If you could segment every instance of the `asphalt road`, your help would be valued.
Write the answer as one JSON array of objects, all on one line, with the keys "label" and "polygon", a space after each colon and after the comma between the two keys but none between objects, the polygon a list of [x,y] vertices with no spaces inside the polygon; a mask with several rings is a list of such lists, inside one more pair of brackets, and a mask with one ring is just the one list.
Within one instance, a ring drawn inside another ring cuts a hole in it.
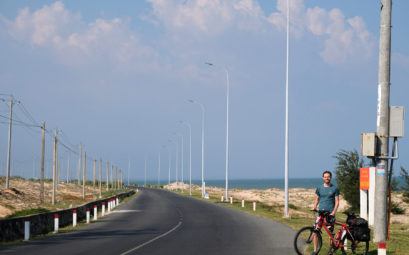
[{"label": "asphalt road", "polygon": [[76,231],[57,235],[37,241],[30,241],[22,244],[10,246],[0,250],[0,254],[56,254],[60,255],[85,254],[147,254],[151,255],[162,254],[194,255],[207,254],[247,254],[295,254],[292,244],[295,232],[282,224],[219,205],[175,194],[164,190],[142,189],[139,195],[126,203],[121,205],[110,215]]}]

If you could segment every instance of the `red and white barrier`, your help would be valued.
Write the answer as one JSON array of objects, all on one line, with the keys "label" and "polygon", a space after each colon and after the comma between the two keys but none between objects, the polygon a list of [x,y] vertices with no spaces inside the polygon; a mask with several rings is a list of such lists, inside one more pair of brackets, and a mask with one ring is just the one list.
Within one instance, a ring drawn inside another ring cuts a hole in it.
[{"label": "red and white barrier", "polygon": [[97,220],[97,205],[94,205],[94,221]]},{"label": "red and white barrier", "polygon": [[102,214],[101,212],[102,217],[105,216],[105,202],[102,202]]},{"label": "red and white barrier", "polygon": [[225,201],[224,200],[224,197],[222,195],[221,197],[221,202]]},{"label": "red and white barrier", "polygon": [[111,203],[109,199],[107,203],[108,207],[108,215],[111,211]]},{"label": "red and white barrier", "polygon": [[89,224],[90,222],[90,209],[88,208],[86,208],[86,223]]},{"label": "red and white barrier", "polygon": [[230,199],[230,203],[233,204],[233,197],[231,195]]},{"label": "red and white barrier", "polygon": [[256,201],[253,201],[253,211],[256,211]]},{"label": "red and white barrier", "polygon": [[77,223],[77,211],[75,210],[73,210],[73,227],[76,227]]},{"label": "red and white barrier", "polygon": [[117,195],[116,197],[116,206],[120,205],[119,204],[119,199]]},{"label": "red and white barrier", "polygon": [[59,216],[58,214],[54,214],[54,232],[52,233],[58,233],[59,227]]},{"label": "red and white barrier", "polygon": [[384,255],[388,254],[386,252],[386,244],[385,242],[382,242],[378,243],[378,255]]},{"label": "red and white barrier", "polygon": [[24,241],[28,241],[30,238],[30,221],[29,217],[25,217],[24,220]]},{"label": "red and white barrier", "polygon": [[243,198],[242,200],[242,208],[244,208],[244,207],[245,202]]}]

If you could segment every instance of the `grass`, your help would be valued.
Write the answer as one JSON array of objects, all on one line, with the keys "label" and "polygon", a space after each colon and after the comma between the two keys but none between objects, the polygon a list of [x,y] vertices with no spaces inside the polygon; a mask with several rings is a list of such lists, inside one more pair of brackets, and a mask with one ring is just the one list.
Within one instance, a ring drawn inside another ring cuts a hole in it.
[{"label": "grass", "polygon": [[[237,201],[232,204],[225,202],[221,202],[219,197],[212,196],[208,199],[201,198],[201,192],[192,192],[192,197],[206,201],[219,204],[255,215],[282,223],[297,231],[305,226],[312,226],[315,221],[316,215],[306,208],[299,208],[296,206],[290,204],[289,207],[306,216],[300,216],[296,213],[292,213],[291,218],[283,218],[283,206],[271,206],[258,202],[257,205],[256,211],[253,211],[253,206],[251,201],[246,201],[244,209],[241,206],[241,200]],[[392,223],[390,230],[391,239],[386,242],[388,254],[395,255],[403,255],[408,254],[409,246],[409,225],[395,224]],[[324,229],[323,232],[323,245],[320,254],[327,254],[329,245],[329,238]],[[377,243],[370,242],[369,252],[368,254],[373,255],[377,255]],[[340,212],[336,213],[337,222],[346,222],[346,216]],[[182,195],[189,196],[188,192],[181,193],[179,190],[177,193]],[[333,254],[341,254],[340,248]],[[339,229],[339,227],[335,227],[335,234]],[[373,230],[371,230],[371,238],[373,235]]]},{"label": "grass", "polygon": [[9,218],[20,217],[30,215],[43,213],[51,211],[49,210],[44,208],[38,207],[40,208],[26,209],[22,210],[14,212],[14,213],[5,217],[6,219]]}]

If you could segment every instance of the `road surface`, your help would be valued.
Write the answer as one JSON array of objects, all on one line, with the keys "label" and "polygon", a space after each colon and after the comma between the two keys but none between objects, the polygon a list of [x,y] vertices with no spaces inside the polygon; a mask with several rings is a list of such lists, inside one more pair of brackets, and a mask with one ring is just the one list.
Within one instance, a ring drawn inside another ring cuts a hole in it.
[{"label": "road surface", "polygon": [[292,244],[295,232],[281,223],[275,222],[220,205],[172,193],[164,190],[150,189],[140,189],[139,195],[126,203],[119,206],[111,214],[76,231],[60,234],[37,241],[31,241],[17,245],[9,246],[0,250],[0,254],[55,254],[62,255],[85,254],[147,254],[151,255],[162,254],[194,255],[207,254],[247,254],[295,254]]}]

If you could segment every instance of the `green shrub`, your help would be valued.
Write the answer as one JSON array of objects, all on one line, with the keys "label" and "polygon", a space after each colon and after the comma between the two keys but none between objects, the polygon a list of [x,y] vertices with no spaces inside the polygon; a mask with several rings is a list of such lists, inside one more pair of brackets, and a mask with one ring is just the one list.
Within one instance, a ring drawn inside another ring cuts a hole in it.
[{"label": "green shrub", "polygon": [[394,214],[398,214],[400,215],[405,213],[405,209],[401,207],[401,204],[396,202],[392,202],[391,207],[391,212]]},{"label": "green shrub", "polygon": [[352,211],[357,211],[360,207],[360,195],[359,186],[360,174],[360,170],[363,166],[363,159],[361,158],[356,150],[351,151],[341,150],[333,157],[337,159],[336,171],[335,169],[336,177],[336,181],[340,192],[343,196],[350,206]]}]

